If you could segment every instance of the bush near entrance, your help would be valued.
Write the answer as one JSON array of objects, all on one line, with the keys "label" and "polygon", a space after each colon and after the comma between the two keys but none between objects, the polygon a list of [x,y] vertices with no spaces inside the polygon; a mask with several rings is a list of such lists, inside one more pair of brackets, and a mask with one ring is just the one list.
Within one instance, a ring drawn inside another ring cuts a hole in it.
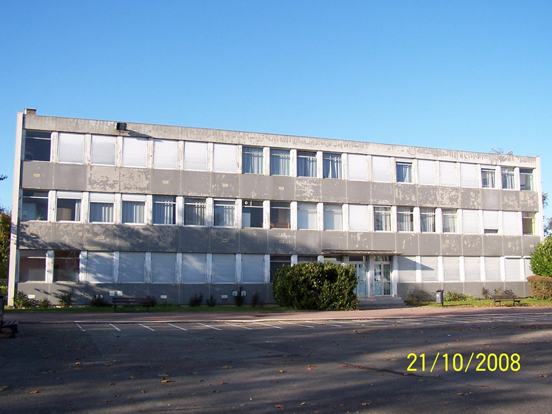
[{"label": "bush near entrance", "polygon": [[274,296],[280,306],[289,307],[300,310],[349,310],[358,308],[358,300],[354,290],[357,285],[355,267],[350,265],[343,266],[330,263],[302,263],[292,266],[284,266],[277,271],[274,278],[273,288]]},{"label": "bush near entrance", "polygon": [[531,292],[533,297],[537,299],[545,299],[552,300],[552,277],[544,276],[531,276],[527,278],[530,285]]},{"label": "bush near entrance", "polygon": [[531,269],[534,275],[545,276],[552,277],[552,236],[548,236],[544,241],[539,243],[536,247],[534,251],[531,256],[530,263]]}]

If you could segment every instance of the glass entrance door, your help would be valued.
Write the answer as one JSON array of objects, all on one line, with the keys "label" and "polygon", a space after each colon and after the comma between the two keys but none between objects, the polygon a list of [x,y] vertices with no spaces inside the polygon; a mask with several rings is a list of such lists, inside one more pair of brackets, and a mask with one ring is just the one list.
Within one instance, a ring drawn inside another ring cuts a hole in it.
[{"label": "glass entrance door", "polygon": [[375,263],[374,268],[374,296],[391,296],[391,278],[390,263]]},{"label": "glass entrance door", "polygon": [[367,268],[365,264],[355,264],[356,273],[357,281],[357,286],[355,290],[357,297],[365,297],[368,295],[367,282]]}]

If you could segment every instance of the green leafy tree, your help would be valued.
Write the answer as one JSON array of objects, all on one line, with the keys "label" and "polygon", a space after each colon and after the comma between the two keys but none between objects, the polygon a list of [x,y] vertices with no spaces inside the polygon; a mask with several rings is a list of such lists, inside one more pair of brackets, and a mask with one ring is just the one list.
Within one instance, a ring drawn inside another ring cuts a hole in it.
[{"label": "green leafy tree", "polygon": [[534,252],[532,253],[530,261],[531,269],[535,275],[552,277],[552,236],[548,236],[545,240],[537,245]]},{"label": "green leafy tree", "polygon": [[9,264],[10,236],[11,222],[11,216],[10,212],[0,207],[0,279],[7,279]]}]

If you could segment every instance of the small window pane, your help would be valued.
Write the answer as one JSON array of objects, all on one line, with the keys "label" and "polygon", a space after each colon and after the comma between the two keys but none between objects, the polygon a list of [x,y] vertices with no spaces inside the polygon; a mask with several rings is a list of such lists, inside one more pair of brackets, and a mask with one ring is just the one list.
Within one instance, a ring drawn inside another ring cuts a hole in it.
[{"label": "small window pane", "polygon": [[107,202],[90,202],[90,222],[96,222],[113,223],[113,203]]},{"label": "small window pane", "polygon": [[324,230],[330,230],[341,231],[343,226],[343,221],[342,206],[338,205],[324,204]]},{"label": "small window pane", "polygon": [[77,163],[82,164],[84,155],[84,135],[80,134],[64,133],[59,133],[58,146],[58,161],[64,163]]},{"label": "small window pane", "polygon": [[324,153],[323,160],[323,177],[325,178],[342,179],[342,171],[341,154],[329,153]]},{"label": "small window pane", "polygon": [[144,138],[135,138],[125,137],[123,143],[123,166],[128,167],[147,167],[147,146],[148,140]]},{"label": "small window pane", "polygon": [[457,210],[451,210],[443,209],[443,232],[446,233],[456,233],[457,231]]},{"label": "small window pane", "polygon": [[367,159],[365,155],[355,154],[348,154],[348,180],[367,181]]},{"label": "small window pane", "polygon": [[56,210],[57,221],[73,221],[77,222],[81,220],[81,200],[77,199],[64,199],[58,196]]},{"label": "small window pane", "polygon": [[184,142],[184,170],[201,171],[207,171],[207,160],[208,148],[207,143],[199,142]]},{"label": "small window pane", "polygon": [[523,228],[523,234],[526,235],[532,235],[536,234],[535,231],[535,214],[530,212],[523,212],[523,218],[522,222]]},{"label": "small window pane", "polygon": [[285,265],[290,266],[291,266],[291,256],[271,256],[270,259],[270,282],[273,282],[274,278],[274,276],[279,269]]},{"label": "small window pane", "polygon": [[245,174],[263,174],[263,148],[255,147],[242,147],[242,172]]},{"label": "small window pane", "polygon": [[512,168],[503,167],[502,170],[502,188],[505,189],[515,189],[515,170]]},{"label": "small window pane", "polygon": [[115,165],[116,143],[116,137],[106,136],[93,135],[91,139],[91,163],[97,165]]},{"label": "small window pane", "polygon": [[271,175],[277,175],[290,176],[290,150],[274,149],[270,149],[270,165]]},{"label": "small window pane", "polygon": [[400,232],[413,232],[413,208],[409,207],[397,207],[397,230]]},{"label": "small window pane", "polygon": [[421,230],[423,233],[428,232],[435,232],[436,230],[435,219],[435,209],[429,208],[421,208],[420,213],[421,211]]},{"label": "small window pane", "polygon": [[227,144],[214,144],[214,172],[222,172],[235,173],[237,169],[236,154],[236,146]]},{"label": "small window pane", "polygon": [[153,196],[153,224],[171,225],[176,223],[176,197],[172,196]]},{"label": "small window pane", "polygon": [[206,200],[201,198],[185,198],[185,208],[184,217],[185,225],[189,225],[204,226],[205,222]]},{"label": "small window pane", "polygon": [[397,162],[396,164],[396,168],[397,182],[402,183],[412,183],[412,163],[410,162]]},{"label": "small window pane", "polygon": [[24,161],[50,161],[51,149],[51,133],[49,132],[26,130],[25,139],[25,152]]},{"label": "small window pane", "polygon": [[391,211],[390,207],[374,207],[374,227],[375,231],[391,231]]},{"label": "small window pane", "polygon": [[312,152],[298,151],[297,154],[297,175],[300,177],[317,177],[317,162],[316,153]]},{"label": "small window pane", "polygon": [[312,203],[298,203],[298,229],[302,229],[315,230],[318,228],[317,221],[317,205]]},{"label": "small window pane", "polygon": [[263,201],[245,200],[244,199],[242,209],[242,227],[245,228],[251,227],[258,228],[263,228]]},{"label": "small window pane", "polygon": [[499,229],[498,212],[496,211],[483,211],[483,215],[484,233],[487,234],[497,234]]},{"label": "small window pane", "polygon": [[80,251],[54,251],[54,282],[64,281],[65,282],[78,282],[79,271],[80,267]]},{"label": "small window pane", "polygon": [[154,168],[163,169],[176,169],[177,167],[178,146],[176,141],[170,140],[154,140]]},{"label": "small window pane", "polygon": [[290,228],[290,202],[271,202],[270,211],[270,228]]},{"label": "small window pane", "polygon": [[481,173],[482,175],[482,187],[485,188],[495,188],[495,170],[493,169],[482,169]]},{"label": "small window pane", "polygon": [[122,201],[122,222],[128,224],[143,224],[144,220],[145,202],[141,201]]},{"label": "small window pane", "polygon": [[214,225],[218,227],[234,227],[234,222],[235,202],[232,200],[214,200]]},{"label": "small window pane", "polygon": [[44,221],[48,221],[48,192],[38,191],[33,191],[27,190],[23,192],[22,202],[21,219],[22,221],[35,220]]},{"label": "small window pane", "polygon": [[529,191],[534,189],[533,188],[533,170],[529,169],[520,169],[520,187],[522,191],[525,190]]}]

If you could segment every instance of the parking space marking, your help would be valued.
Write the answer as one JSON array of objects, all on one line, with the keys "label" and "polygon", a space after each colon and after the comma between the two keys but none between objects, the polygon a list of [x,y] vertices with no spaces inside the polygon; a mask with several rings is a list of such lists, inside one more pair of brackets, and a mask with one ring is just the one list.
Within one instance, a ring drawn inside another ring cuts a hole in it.
[{"label": "parking space marking", "polygon": [[185,331],[187,331],[187,329],[173,324],[171,323],[167,323],[167,325],[171,326],[178,329]]},{"label": "parking space marking", "polygon": [[226,325],[234,326],[235,327],[239,327],[243,329],[252,330],[252,328],[242,325],[236,324],[234,324],[226,322]]},{"label": "parking space marking", "polygon": [[338,327],[342,327],[342,325],[329,323],[327,322],[322,321],[322,322],[313,321],[309,321],[309,323],[313,323],[320,326],[327,326]]},{"label": "parking space marking", "polygon": [[120,329],[114,325],[110,323],[109,324],[109,325],[119,332],[121,332],[121,329]]},{"label": "parking space marking", "polygon": [[80,329],[82,332],[85,332],[85,329],[81,328],[83,327],[77,323],[76,324]]},{"label": "parking space marking", "polygon": [[156,330],[152,328],[143,324],[137,324],[151,331],[155,331]]},{"label": "parking space marking", "polygon": [[255,322],[258,324],[273,328],[278,329],[283,329],[283,328],[278,326],[264,323],[259,322]]},{"label": "parking space marking", "polygon": [[215,327],[205,324],[197,322],[199,323],[198,324],[203,326],[216,330],[220,330],[218,331],[222,330],[222,329]]},{"label": "parking space marking", "polygon": [[291,322],[281,321],[281,323],[292,325],[298,326],[302,327],[311,328],[311,329],[315,327],[308,325],[304,325],[296,323]]}]

